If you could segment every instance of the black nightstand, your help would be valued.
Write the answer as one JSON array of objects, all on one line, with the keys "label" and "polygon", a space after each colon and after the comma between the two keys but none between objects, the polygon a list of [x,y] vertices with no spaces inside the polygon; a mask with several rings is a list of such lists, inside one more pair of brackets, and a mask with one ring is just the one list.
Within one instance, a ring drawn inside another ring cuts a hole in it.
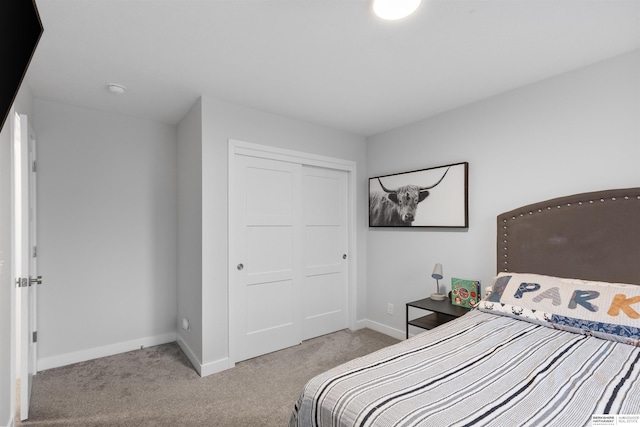
[{"label": "black nightstand", "polygon": [[[467,313],[471,309],[451,304],[449,297],[441,301],[433,300],[428,298],[406,303],[406,338],[409,339],[409,326],[416,326],[428,330],[450,321]],[[431,311],[434,313],[414,319],[409,320],[409,307],[419,308],[425,310]]]}]

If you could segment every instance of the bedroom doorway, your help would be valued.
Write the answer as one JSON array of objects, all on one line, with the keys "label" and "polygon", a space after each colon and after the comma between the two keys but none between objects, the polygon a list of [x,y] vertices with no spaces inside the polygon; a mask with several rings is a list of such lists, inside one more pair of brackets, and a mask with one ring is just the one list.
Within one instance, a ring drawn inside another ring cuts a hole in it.
[{"label": "bedroom doorway", "polygon": [[230,140],[229,179],[229,332],[230,358],[233,363],[298,344],[304,340],[349,327],[351,319],[350,279],[352,271],[349,249],[352,245],[350,221],[352,213],[350,185],[354,172],[345,165],[314,156],[307,160],[301,154],[277,149],[275,154],[265,155],[264,147]]},{"label": "bedroom doorway", "polygon": [[13,190],[13,231],[12,246],[13,260],[12,265],[16,286],[15,310],[16,336],[16,376],[20,381],[20,394],[16,396],[20,404],[20,419],[24,420],[28,418],[33,375],[37,373],[36,358],[37,333],[36,328],[36,309],[37,287],[41,278],[37,276],[36,227],[36,138],[26,115],[15,113],[13,125],[13,154],[12,158]]}]

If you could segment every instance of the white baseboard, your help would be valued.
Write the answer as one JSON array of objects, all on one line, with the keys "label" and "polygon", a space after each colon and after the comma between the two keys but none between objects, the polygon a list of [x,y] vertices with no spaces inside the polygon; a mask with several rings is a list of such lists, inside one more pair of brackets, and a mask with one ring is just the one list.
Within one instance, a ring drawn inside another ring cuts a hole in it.
[{"label": "white baseboard", "polygon": [[[232,368],[236,365],[228,357],[207,363],[202,363],[192,350],[180,336],[174,332],[152,337],[148,337],[110,345],[39,359],[37,363],[37,370],[41,371],[73,364],[90,360],[114,355],[147,347],[173,342],[177,342],[199,375],[203,377]],[[368,319],[356,321],[355,330],[364,328],[368,328],[401,340],[405,339],[406,332]],[[11,417],[9,427],[13,427],[13,421]]]},{"label": "white baseboard", "polygon": [[176,341],[179,346],[190,362],[199,375],[201,375],[202,366],[200,361],[193,351],[179,334],[177,334]]},{"label": "white baseboard", "polygon": [[194,368],[201,377],[203,377],[232,368],[235,365],[231,363],[229,358],[225,358],[212,362],[202,363],[193,351],[178,333],[176,340],[179,345]]},{"label": "white baseboard", "polygon": [[384,324],[367,319],[356,321],[356,329],[366,328],[365,327],[376,331],[390,336],[403,341],[406,337],[406,331],[396,329]]},{"label": "white baseboard", "polygon": [[201,376],[203,377],[232,368],[236,365],[231,362],[229,358],[225,358],[203,364],[201,370]]},{"label": "white baseboard", "polygon": [[350,329],[352,330],[357,330],[362,329],[368,327],[368,320],[364,319],[366,320],[357,320],[355,323],[355,327],[353,328]]},{"label": "white baseboard", "polygon": [[176,332],[166,334],[118,343],[60,355],[38,359],[37,364],[37,371],[43,371],[49,369],[65,366],[72,364],[114,355],[139,349],[142,347],[149,347],[168,343],[176,341]]}]

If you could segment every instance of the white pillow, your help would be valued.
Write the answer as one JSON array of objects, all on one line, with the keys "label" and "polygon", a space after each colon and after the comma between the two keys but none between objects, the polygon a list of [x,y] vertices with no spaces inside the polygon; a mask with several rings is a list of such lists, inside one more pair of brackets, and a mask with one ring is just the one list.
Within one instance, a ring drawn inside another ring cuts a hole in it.
[{"label": "white pillow", "polygon": [[500,273],[478,307],[482,311],[506,315],[546,326],[620,342],[640,347],[640,286],[627,284],[590,281],[533,274]]}]

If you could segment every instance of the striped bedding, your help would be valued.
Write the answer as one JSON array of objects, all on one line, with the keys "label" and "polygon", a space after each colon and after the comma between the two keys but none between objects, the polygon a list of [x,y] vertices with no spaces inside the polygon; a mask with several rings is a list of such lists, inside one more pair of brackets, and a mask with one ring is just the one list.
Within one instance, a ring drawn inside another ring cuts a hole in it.
[{"label": "striped bedding", "polygon": [[410,339],[339,366],[313,378],[308,382],[294,408],[289,427],[370,426],[447,426],[561,426],[589,426],[592,414],[640,414],[640,347],[551,328],[521,320],[472,309],[468,314]]}]

